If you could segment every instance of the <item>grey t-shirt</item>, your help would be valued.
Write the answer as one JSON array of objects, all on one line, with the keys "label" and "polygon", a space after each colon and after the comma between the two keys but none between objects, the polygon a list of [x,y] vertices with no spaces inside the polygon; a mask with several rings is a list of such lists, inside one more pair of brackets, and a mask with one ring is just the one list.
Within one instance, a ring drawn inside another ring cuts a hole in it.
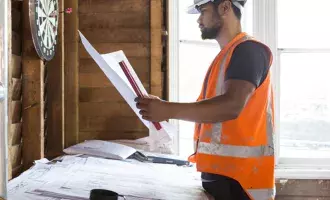
[{"label": "grey t-shirt", "polygon": [[261,44],[253,41],[245,41],[237,46],[234,50],[232,57],[226,72],[225,80],[231,79],[235,79],[248,81],[258,87],[262,84],[266,77],[268,73],[270,60],[270,56],[268,52],[265,47]]}]

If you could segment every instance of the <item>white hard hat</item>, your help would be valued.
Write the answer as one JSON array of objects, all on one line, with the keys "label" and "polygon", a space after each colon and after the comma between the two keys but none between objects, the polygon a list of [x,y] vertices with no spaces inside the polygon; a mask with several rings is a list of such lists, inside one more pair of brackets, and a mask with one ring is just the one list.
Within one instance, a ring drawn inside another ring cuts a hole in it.
[{"label": "white hard hat", "polygon": [[[200,6],[209,2],[213,2],[218,0],[194,0],[194,4],[188,7],[188,14],[199,14],[199,12],[197,8]],[[239,2],[243,2],[243,6],[245,4],[247,0],[231,0],[233,4],[234,5],[241,10],[243,9],[242,3],[241,5]]]}]

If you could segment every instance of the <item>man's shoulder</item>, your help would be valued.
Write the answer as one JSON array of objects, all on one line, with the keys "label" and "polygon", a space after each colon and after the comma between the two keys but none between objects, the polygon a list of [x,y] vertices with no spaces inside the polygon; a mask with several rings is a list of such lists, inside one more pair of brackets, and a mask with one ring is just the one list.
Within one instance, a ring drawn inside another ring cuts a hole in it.
[{"label": "man's shoulder", "polygon": [[268,46],[264,44],[261,42],[254,40],[246,40],[237,45],[234,51],[245,52],[258,52],[262,51],[263,52],[268,53]]},{"label": "man's shoulder", "polygon": [[236,79],[248,81],[259,87],[265,79],[268,73],[270,67],[271,55],[267,49],[267,46],[259,42],[251,40],[247,40],[237,45],[233,52],[233,54],[230,60],[229,65],[226,72],[226,80],[231,79]]},{"label": "man's shoulder", "polygon": [[233,52],[233,56],[236,57],[241,58],[252,57],[260,59],[266,59],[267,61],[268,62],[271,58],[271,52],[268,46],[264,44],[261,42],[254,40],[247,40],[237,45]]}]

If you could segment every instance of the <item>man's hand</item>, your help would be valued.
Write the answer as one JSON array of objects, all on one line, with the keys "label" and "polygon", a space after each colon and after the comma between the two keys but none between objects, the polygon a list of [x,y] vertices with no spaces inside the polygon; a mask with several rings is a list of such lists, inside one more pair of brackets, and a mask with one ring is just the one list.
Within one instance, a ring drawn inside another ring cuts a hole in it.
[{"label": "man's hand", "polygon": [[139,97],[134,100],[137,102],[137,108],[140,109],[140,115],[141,113],[143,119],[153,122],[159,122],[167,120],[170,118],[170,112],[169,103],[160,99],[157,97],[150,95],[149,97],[145,97],[141,98]]}]

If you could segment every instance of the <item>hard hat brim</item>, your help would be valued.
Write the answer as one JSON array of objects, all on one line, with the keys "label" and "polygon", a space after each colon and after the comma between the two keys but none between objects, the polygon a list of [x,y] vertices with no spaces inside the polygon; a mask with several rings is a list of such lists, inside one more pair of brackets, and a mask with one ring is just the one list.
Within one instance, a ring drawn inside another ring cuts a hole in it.
[{"label": "hard hat brim", "polygon": [[199,2],[192,5],[188,7],[187,12],[189,14],[198,14],[200,13],[197,8],[198,7],[209,2],[213,2],[215,0],[203,0]]},{"label": "hard hat brim", "polygon": [[196,7],[198,7],[196,5],[192,5],[188,7],[187,12],[189,14],[199,14],[200,13]]}]

